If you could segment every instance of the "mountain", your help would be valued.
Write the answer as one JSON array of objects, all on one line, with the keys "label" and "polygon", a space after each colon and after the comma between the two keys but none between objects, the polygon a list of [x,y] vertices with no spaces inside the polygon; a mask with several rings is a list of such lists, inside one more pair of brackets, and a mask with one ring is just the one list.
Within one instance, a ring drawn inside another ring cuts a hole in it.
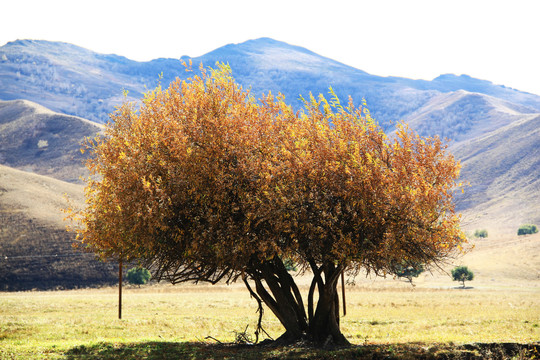
[{"label": "mountain", "polygon": [[[17,40],[0,47],[0,99],[27,99],[61,112],[76,115],[99,122],[107,121],[107,114],[123,101],[123,89],[129,91],[128,99],[137,100],[146,89],[153,88],[159,80],[158,74],[162,74],[161,83],[165,86],[176,77],[187,77],[193,74],[185,71],[180,61],[192,62],[195,74],[200,63],[210,67],[219,61],[229,63],[237,81],[257,96],[265,92],[282,92],[293,105],[299,107],[299,94],[326,93],[330,85],[344,101],[349,94],[358,105],[364,97],[371,112],[386,130],[391,131],[393,127],[391,123],[402,119],[423,136],[437,135],[451,139],[451,149],[463,163],[462,179],[471,183],[470,199],[461,201],[460,210],[475,208],[498,197],[480,196],[479,188],[491,188],[493,178],[503,176],[504,172],[512,170],[513,151],[516,147],[501,133],[512,129],[514,138],[521,127],[513,127],[528,122],[540,113],[540,97],[465,75],[444,74],[430,81],[376,76],[319,55],[304,48],[267,38],[261,38],[237,44],[229,44],[194,59],[184,55],[181,59],[158,59],[147,62],[136,62],[121,56],[100,54],[67,43],[29,40]],[[84,172],[80,164],[83,158],[78,151],[80,140],[99,131],[81,118],[48,113],[37,105],[26,102],[16,101],[0,103],[0,163],[73,182]],[[535,162],[535,148],[523,148],[524,161]],[[524,177],[536,176],[532,168],[528,168]],[[498,155],[488,162],[482,157]],[[491,165],[500,163],[505,166],[496,169]],[[505,193],[501,187],[496,187],[501,196]],[[536,146],[528,140],[524,146]],[[529,215],[525,216],[520,221],[525,221]]]},{"label": "mountain", "polygon": [[400,79],[400,81],[407,84],[411,87],[417,89],[435,90],[442,93],[447,93],[462,90],[474,93],[479,93],[506,100],[510,102],[522,105],[539,110],[539,96],[510,88],[503,85],[495,85],[491,82],[486,80],[476,79],[464,74],[459,76],[452,74],[445,74],[439,76],[431,81],[419,80]]},{"label": "mountain", "polygon": [[87,174],[83,164],[84,158],[80,151],[81,145],[85,137],[94,137],[104,126],[81,118],[56,113],[42,106],[27,100],[14,100],[12,101],[0,101],[0,163],[14,168],[49,176],[62,180],[73,182],[79,181],[79,177]]},{"label": "mountain", "polygon": [[[431,81],[376,76],[321,56],[301,47],[267,38],[262,38],[241,43],[226,45],[200,57],[192,58],[184,56],[181,61],[193,61],[195,72],[201,62],[206,66],[214,66],[217,61],[230,64],[236,80],[258,97],[264,92],[282,92],[293,106],[300,107],[299,95],[308,96],[310,92],[327,94],[330,85],[344,102],[350,94],[358,105],[365,98],[372,114],[384,126],[388,128],[390,123],[406,118],[438,95],[462,89],[492,96],[540,111],[540,97],[466,76],[443,75]],[[120,56],[99,54],[67,43],[28,40],[17,40],[0,47],[0,100],[29,99],[55,111],[78,116],[98,122],[106,122],[114,107],[123,101],[123,90],[128,90],[128,100],[138,100],[147,89],[155,88],[162,73],[161,83],[165,86],[176,77],[184,78],[188,76],[179,59],[158,59],[147,62],[136,62]]]},{"label": "mountain", "polygon": [[[293,105],[301,105],[297,98],[301,94],[306,98],[310,91],[316,95],[320,93],[327,94],[330,85],[342,100],[346,101],[350,94],[357,105],[365,98],[371,113],[384,127],[391,121],[395,122],[404,119],[428,103],[429,100],[438,95],[459,90],[484,94],[528,107],[540,113],[540,96],[530,94],[494,84],[488,81],[476,79],[465,75],[457,76],[449,74],[440,76],[432,81],[414,80],[397,77],[384,77],[376,76],[321,56],[301,47],[291,45],[268,38],[262,38],[225,46],[199,57],[191,59],[194,64],[212,65],[219,61],[229,63],[233,71],[233,75],[237,81],[245,86],[251,87],[256,95],[269,90],[273,92],[282,92]],[[190,57],[182,57],[187,61]]]},{"label": "mountain", "polygon": [[[31,40],[18,40],[8,43],[0,48],[0,99],[4,100],[27,99],[58,112],[78,116],[98,122],[107,122],[109,113],[124,101],[124,89],[130,93],[130,100],[140,99],[145,90],[153,88],[157,85],[160,72],[166,73],[169,81],[182,71],[179,60],[156,60],[146,63],[141,63],[129,60],[121,56],[99,54],[67,43]],[[174,74],[169,74],[167,69],[174,69]]]}]

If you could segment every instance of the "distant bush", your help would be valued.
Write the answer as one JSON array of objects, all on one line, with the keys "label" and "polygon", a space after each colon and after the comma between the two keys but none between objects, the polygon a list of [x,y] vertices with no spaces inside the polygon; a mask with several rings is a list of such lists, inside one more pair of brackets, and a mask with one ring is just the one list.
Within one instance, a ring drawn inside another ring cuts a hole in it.
[{"label": "distant bush", "polygon": [[141,285],[143,285],[147,283],[151,276],[149,270],[140,267],[136,267],[131,269],[127,272],[127,279],[130,284]]},{"label": "distant bush", "polygon": [[486,229],[478,229],[474,232],[474,236],[478,238],[486,238],[488,237],[488,233]]},{"label": "distant bush", "polygon": [[524,224],[526,225],[521,225],[518,230],[518,235],[522,235],[533,234],[538,232],[538,229],[536,225],[528,224]]},{"label": "distant bush", "polygon": [[405,278],[409,281],[412,286],[416,286],[413,283],[413,277],[417,277],[424,271],[424,267],[422,264],[418,263],[417,264],[409,265],[408,264],[398,265],[396,268],[395,274],[399,277],[401,278]]},{"label": "distant bush", "polygon": [[465,281],[470,281],[474,279],[474,274],[473,272],[469,270],[467,266],[458,266],[451,271],[452,277],[454,281],[458,281],[462,282],[462,286],[465,287]]}]

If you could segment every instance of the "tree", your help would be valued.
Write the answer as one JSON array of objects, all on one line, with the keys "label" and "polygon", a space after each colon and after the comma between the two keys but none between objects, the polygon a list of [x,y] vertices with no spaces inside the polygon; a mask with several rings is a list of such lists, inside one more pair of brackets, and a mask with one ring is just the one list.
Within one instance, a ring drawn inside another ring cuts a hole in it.
[{"label": "tree", "polygon": [[475,231],[474,236],[478,238],[486,238],[488,237],[488,233],[487,230],[483,229],[478,229],[476,230]]},{"label": "tree", "polygon": [[137,285],[143,285],[147,283],[151,276],[151,275],[148,269],[140,267],[135,267],[130,269],[127,273],[127,279],[129,283]]},{"label": "tree", "polygon": [[472,271],[469,270],[467,266],[460,266],[453,268],[451,272],[453,280],[454,281],[461,281],[462,283],[462,287],[465,288],[465,281],[471,281],[474,279],[474,275]]},{"label": "tree", "polygon": [[413,264],[409,264],[405,263],[397,265],[395,270],[395,274],[399,277],[401,278],[405,278],[409,281],[412,286],[416,286],[413,283],[413,277],[418,277],[423,271],[424,273],[424,267],[423,265],[418,263]]},{"label": "tree", "polygon": [[[87,181],[85,192],[87,208],[70,213],[77,222],[77,237],[82,246],[106,258],[138,260],[158,278],[177,283],[188,281],[212,283],[242,281],[259,306],[259,325],[255,334],[258,340],[264,304],[274,313],[286,330],[278,342],[292,342],[304,338],[317,343],[347,344],[339,325],[338,278],[344,271],[354,277],[361,269],[380,275],[387,274],[404,260],[426,264],[439,262],[454,252],[465,241],[452,200],[460,167],[438,138],[421,138],[403,125],[398,125],[395,136],[387,137],[364,107],[356,108],[351,102],[344,108],[333,94],[330,103],[322,96],[308,98],[303,112],[294,112],[281,95],[266,94],[258,101],[236,84],[227,66],[219,65],[217,69],[200,69],[200,74],[183,81],[177,79],[165,91],[159,87],[147,93],[138,109],[128,102],[114,113],[103,134],[88,142],[85,149],[91,153],[87,165],[92,175]],[[313,274],[305,308],[302,294],[286,267],[285,259]]]},{"label": "tree", "polygon": [[538,232],[538,229],[536,225],[527,224],[525,225],[521,225],[518,230],[518,235],[523,235],[534,234]]}]

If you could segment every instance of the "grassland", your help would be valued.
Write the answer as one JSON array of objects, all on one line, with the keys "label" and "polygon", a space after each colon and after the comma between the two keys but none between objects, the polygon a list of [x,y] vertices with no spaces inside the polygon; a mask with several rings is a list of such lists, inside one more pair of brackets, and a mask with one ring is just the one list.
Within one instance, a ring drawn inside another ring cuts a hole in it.
[{"label": "grassland", "polygon": [[[47,292],[0,293],[0,359],[48,359],[133,358],[142,359],[165,358],[189,358],[196,359],[219,358],[327,358],[320,350],[284,349],[261,349],[220,345],[214,339],[224,342],[235,342],[237,333],[242,333],[248,325],[247,333],[252,333],[256,319],[256,305],[241,287],[208,286],[151,286],[129,289],[124,292],[123,319],[118,319],[118,296],[114,288]],[[540,339],[540,298],[538,288],[504,289],[439,289],[395,287],[357,287],[349,287],[347,294],[348,312],[342,319],[342,330],[353,344],[361,345],[341,353],[331,352],[332,356],[347,358],[373,358],[372,354],[393,355],[387,358],[411,358],[413,353],[426,355],[450,351],[460,344],[481,343],[514,343],[531,344]],[[268,310],[265,314],[264,327],[272,337],[277,337],[282,330],[278,322]],[[463,349],[479,356],[479,349],[466,350],[466,345]],[[362,357],[362,353],[367,351],[371,357]]]}]

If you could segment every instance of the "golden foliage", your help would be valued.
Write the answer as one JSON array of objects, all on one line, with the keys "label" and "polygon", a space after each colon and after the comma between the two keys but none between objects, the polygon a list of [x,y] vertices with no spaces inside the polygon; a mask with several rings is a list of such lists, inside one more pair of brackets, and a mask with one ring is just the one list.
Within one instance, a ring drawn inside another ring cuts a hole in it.
[{"label": "golden foliage", "polygon": [[78,219],[78,239],[87,247],[107,257],[141,259],[155,266],[160,274],[176,281],[193,280],[216,280],[224,276],[234,277],[263,261],[277,256],[292,259],[299,264],[332,262],[348,269],[364,268],[384,273],[403,260],[426,263],[446,257],[464,241],[452,201],[452,193],[458,186],[459,166],[438,138],[421,138],[402,124],[394,135],[388,137],[371,117],[366,107],[356,108],[351,101],[344,108],[333,92],[330,104],[322,95],[305,101],[305,111],[296,113],[286,104],[282,96],[265,95],[258,102],[235,82],[228,67],[219,64],[217,69],[201,69],[201,74],[184,81],[176,80],[165,90],[158,88],[146,94],[139,108],[127,102],[112,115],[105,134],[88,142],[85,149],[92,154],[87,167],[93,172],[86,185],[87,208],[71,214]]}]

